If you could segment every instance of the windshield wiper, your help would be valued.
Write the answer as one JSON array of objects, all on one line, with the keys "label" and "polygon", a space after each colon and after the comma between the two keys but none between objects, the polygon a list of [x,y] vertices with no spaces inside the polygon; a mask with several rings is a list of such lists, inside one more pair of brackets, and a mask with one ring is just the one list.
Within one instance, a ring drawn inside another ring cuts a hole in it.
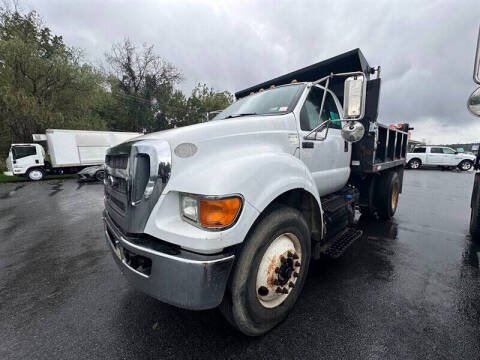
[{"label": "windshield wiper", "polygon": [[239,117],[255,115],[258,115],[258,113],[253,112],[251,113],[242,113],[230,115],[224,118],[225,119],[235,118]]}]

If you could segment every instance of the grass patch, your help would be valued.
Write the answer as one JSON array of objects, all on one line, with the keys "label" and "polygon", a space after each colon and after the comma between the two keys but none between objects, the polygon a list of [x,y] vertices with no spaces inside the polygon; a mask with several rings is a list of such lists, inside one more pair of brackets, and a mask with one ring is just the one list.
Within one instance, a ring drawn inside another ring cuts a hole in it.
[{"label": "grass patch", "polygon": [[[29,181],[26,177],[16,176],[7,176],[3,174],[0,174],[0,183],[4,183],[21,182]],[[61,175],[47,175],[45,179],[45,180],[58,179],[68,179],[77,178],[79,177],[75,174],[65,174]]]}]

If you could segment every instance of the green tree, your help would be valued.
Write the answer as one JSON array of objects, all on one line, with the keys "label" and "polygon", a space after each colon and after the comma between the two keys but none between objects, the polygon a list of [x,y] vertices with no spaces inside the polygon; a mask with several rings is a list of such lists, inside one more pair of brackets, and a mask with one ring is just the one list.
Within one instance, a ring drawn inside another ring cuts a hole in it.
[{"label": "green tree", "polygon": [[144,44],[139,50],[128,38],[122,42],[114,44],[110,53],[105,55],[112,71],[111,79],[116,79],[110,83],[112,94],[120,103],[126,117],[123,120],[122,129],[136,131],[145,131],[149,132],[164,129],[167,123],[165,116],[172,96],[178,96],[174,87],[183,79],[181,73],[172,65],[153,52],[155,47]]},{"label": "green tree", "polygon": [[233,102],[234,96],[227,91],[221,92],[217,92],[211,87],[205,84],[198,84],[192,91],[191,95],[187,101],[187,115],[184,121],[181,125],[188,125],[208,120],[207,118],[207,114],[224,109]]},{"label": "green tree", "polygon": [[48,27],[43,26],[40,17],[34,12],[24,14],[3,9],[0,13],[0,127],[3,134],[8,134],[10,141],[21,142],[31,142],[31,133],[45,132],[45,128],[104,129],[106,125],[98,112],[97,99],[105,92],[104,79],[101,73],[88,64],[81,64],[81,53],[76,49],[66,46],[61,36],[54,35]]}]

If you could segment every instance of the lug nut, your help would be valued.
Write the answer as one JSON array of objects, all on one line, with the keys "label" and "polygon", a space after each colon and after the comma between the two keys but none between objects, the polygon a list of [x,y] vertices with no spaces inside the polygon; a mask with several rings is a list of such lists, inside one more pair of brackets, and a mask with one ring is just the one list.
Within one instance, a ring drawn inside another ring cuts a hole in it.
[{"label": "lug nut", "polygon": [[288,292],[287,288],[283,288],[282,293],[284,294],[288,294]]},{"label": "lug nut", "polygon": [[293,255],[293,259],[295,259],[295,260],[299,258],[297,254],[295,252]]},{"label": "lug nut", "polygon": [[294,283],[290,281],[289,283],[289,287],[293,288],[295,285]]},{"label": "lug nut", "polygon": [[299,275],[299,273],[298,272],[294,272],[293,275],[294,277],[298,277]]},{"label": "lug nut", "polygon": [[262,286],[258,288],[258,293],[260,296],[264,296],[268,295],[269,291],[267,287],[263,286]]},{"label": "lug nut", "polygon": [[283,293],[283,290],[279,287],[277,287],[275,291],[275,292],[281,294],[279,293]]},{"label": "lug nut", "polygon": [[291,258],[292,256],[293,258],[293,253],[290,251],[288,251],[287,256]]},{"label": "lug nut", "polygon": [[295,267],[300,267],[301,266],[300,262],[297,261],[295,264]]}]

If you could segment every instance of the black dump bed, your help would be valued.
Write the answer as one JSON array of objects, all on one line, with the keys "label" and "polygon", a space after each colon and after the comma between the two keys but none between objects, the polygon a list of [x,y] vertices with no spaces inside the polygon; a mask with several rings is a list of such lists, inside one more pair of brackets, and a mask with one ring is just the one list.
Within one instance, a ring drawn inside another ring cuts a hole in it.
[{"label": "black dump bed", "polygon": [[[235,93],[237,99],[247,96],[252,92],[256,92],[261,89],[267,89],[272,85],[278,86],[290,83],[293,79],[299,82],[309,82],[317,80],[332,73],[340,73],[358,71],[364,72],[368,78],[365,116],[362,121],[366,131],[365,136],[358,142],[352,145],[352,171],[370,173],[401,165],[403,165],[406,157],[408,138],[408,124],[403,124],[400,129],[393,129],[377,123],[378,110],[381,82],[381,78],[369,79],[373,71],[360,50],[355,49],[331,58],[250,87]],[[335,76],[330,82],[329,88],[334,92],[341,102],[343,102],[344,78]]]}]

